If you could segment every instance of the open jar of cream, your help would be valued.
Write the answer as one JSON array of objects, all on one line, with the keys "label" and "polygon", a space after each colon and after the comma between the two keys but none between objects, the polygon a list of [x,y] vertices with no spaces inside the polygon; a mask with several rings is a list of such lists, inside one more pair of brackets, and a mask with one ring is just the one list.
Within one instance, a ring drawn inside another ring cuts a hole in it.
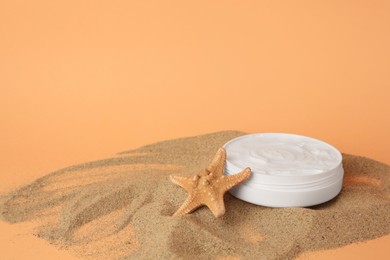
[{"label": "open jar of cream", "polygon": [[316,205],[327,201],[335,197],[341,191],[343,179],[342,154],[334,147],[319,140],[304,136],[281,133],[261,133],[245,135],[234,139],[224,145],[227,155],[225,170],[225,175],[231,175],[249,166],[252,171],[251,177],[244,183],[230,190],[232,195],[245,201],[258,205],[274,207],[304,207]]}]

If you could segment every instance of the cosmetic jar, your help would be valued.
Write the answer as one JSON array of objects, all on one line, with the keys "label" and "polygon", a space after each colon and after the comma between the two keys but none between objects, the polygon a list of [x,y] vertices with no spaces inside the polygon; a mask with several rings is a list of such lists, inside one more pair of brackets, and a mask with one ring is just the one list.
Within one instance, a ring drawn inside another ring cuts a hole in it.
[{"label": "cosmetic jar", "polygon": [[305,207],[320,204],[330,200],[340,193],[342,186],[344,172],[342,164],[342,155],[336,148],[322,141],[304,136],[282,133],[260,133],[245,135],[231,140],[224,145],[227,155],[225,170],[225,175],[234,175],[249,166],[253,172],[248,180],[230,190],[232,195],[242,200],[259,205],[273,207]]}]

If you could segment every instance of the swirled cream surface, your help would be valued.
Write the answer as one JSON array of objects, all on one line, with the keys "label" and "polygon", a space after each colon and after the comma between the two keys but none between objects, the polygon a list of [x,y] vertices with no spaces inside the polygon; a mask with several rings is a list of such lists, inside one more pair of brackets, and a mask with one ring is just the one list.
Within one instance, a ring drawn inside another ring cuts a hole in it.
[{"label": "swirled cream surface", "polygon": [[227,152],[227,171],[233,167],[239,170],[249,166],[254,174],[261,174],[283,176],[297,176],[314,175],[329,171],[340,165],[342,158],[341,153],[334,147],[324,142],[309,137],[291,134],[277,133],[263,133],[259,134],[252,134],[239,137],[228,142],[224,146]]}]

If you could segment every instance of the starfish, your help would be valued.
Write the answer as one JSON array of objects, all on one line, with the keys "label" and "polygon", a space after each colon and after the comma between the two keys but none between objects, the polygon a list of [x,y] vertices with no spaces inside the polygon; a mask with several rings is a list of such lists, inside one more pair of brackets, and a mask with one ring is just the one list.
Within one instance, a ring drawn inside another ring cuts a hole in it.
[{"label": "starfish", "polygon": [[227,176],[223,175],[226,158],[226,152],[224,148],[220,148],[217,152],[214,158],[208,167],[197,174],[193,176],[170,176],[171,181],[185,189],[189,194],[186,200],[179,209],[175,212],[173,216],[181,216],[191,212],[204,205],[208,207],[214,215],[217,218],[225,214],[225,207],[223,198],[226,191],[248,179],[251,173],[251,168],[246,168],[242,171],[234,175]]}]

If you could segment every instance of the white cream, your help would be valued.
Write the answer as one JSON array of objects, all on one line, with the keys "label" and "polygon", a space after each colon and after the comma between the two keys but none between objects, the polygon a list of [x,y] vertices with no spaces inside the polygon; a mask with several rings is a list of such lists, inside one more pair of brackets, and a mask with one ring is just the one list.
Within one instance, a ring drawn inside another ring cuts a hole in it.
[{"label": "white cream", "polygon": [[271,133],[267,134],[259,134],[247,135],[233,140],[225,145],[227,152],[227,161],[238,168],[250,167],[253,172],[274,175],[292,176],[297,175],[308,175],[317,174],[334,168],[341,162],[341,155],[335,148],[321,141],[311,138],[303,136],[288,134],[278,134]]},{"label": "white cream", "polygon": [[232,190],[232,194],[239,198],[255,204],[277,207],[309,206],[324,202],[336,196],[341,190],[343,174],[341,153],[334,147],[324,142],[308,137],[290,134],[274,133],[265,133],[247,135],[236,138],[224,145],[227,152],[227,157],[225,175],[232,175],[247,167],[252,169],[252,177],[245,183]]}]

